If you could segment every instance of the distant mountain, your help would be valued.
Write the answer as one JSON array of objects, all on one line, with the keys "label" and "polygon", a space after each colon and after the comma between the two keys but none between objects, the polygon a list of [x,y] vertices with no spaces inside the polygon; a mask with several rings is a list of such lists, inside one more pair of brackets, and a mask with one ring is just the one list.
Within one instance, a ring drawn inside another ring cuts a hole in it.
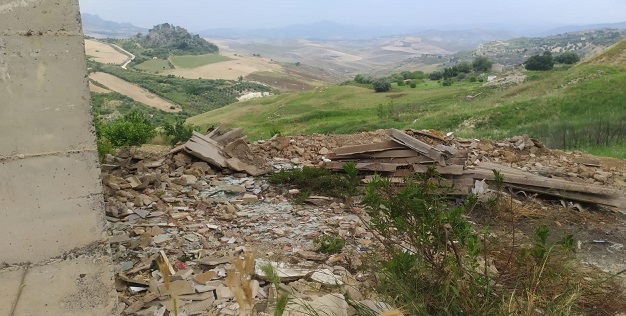
[{"label": "distant mountain", "polygon": [[622,22],[618,23],[607,23],[601,24],[579,25],[575,25],[565,26],[554,28],[544,32],[540,32],[535,35],[538,36],[546,36],[560,34],[564,33],[584,31],[600,29],[626,29],[626,22]]},{"label": "distant mountain", "polygon": [[453,56],[453,61],[473,58],[476,56],[485,56],[503,65],[516,65],[520,64],[533,55],[540,54],[545,51],[549,51],[556,55],[568,51],[574,52],[584,57],[589,57],[626,38],[626,29],[619,29],[611,28],[609,29],[597,29],[585,31],[578,31],[542,37],[523,37],[502,41],[495,41],[482,44],[475,50],[459,52]]},{"label": "distant mountain", "polygon": [[81,13],[84,35],[100,38],[127,38],[135,35],[139,33],[144,33],[148,31],[148,29],[137,27],[129,23],[121,23],[104,20],[97,15],[86,13]]},{"label": "distant mountain", "polygon": [[293,25],[284,27],[263,29],[240,29],[232,28],[210,29],[199,32],[204,37],[233,39],[238,38],[282,39],[303,39],[318,40],[322,39],[326,40],[353,39],[366,39],[386,35],[392,35],[406,33],[406,30],[400,30],[396,27],[362,27],[342,24],[329,21],[323,21],[314,23]]}]

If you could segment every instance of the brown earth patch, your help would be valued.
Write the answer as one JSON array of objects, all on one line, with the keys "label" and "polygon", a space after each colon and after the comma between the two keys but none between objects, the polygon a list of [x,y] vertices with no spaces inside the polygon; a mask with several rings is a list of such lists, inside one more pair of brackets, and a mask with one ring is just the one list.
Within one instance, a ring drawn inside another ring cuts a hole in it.
[{"label": "brown earth patch", "polygon": [[91,73],[89,78],[107,87],[112,90],[125,95],[136,101],[166,112],[175,113],[180,112],[181,108],[180,106],[165,100],[150,92],[138,86],[106,73],[101,72]]}]

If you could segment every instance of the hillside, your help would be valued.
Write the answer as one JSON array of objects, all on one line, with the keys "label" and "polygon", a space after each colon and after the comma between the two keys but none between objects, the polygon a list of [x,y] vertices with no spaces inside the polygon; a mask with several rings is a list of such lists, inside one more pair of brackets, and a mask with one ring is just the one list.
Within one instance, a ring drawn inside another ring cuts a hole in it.
[{"label": "hillside", "polygon": [[[223,108],[190,118],[188,122],[202,126],[221,124],[241,127],[254,138],[264,138],[277,131],[289,134],[312,133],[346,133],[391,127],[430,128],[453,132],[466,137],[489,137],[498,138],[524,134],[539,138],[550,146],[558,148],[577,148],[617,156],[626,156],[626,151],[613,145],[622,144],[626,136],[626,114],[623,109],[623,101],[626,97],[626,92],[623,88],[626,83],[625,65],[616,57],[623,56],[625,43],[621,43],[594,58],[595,63],[585,63],[572,67],[561,67],[549,72],[524,72],[529,78],[523,83],[509,87],[466,82],[459,82],[445,88],[430,80],[414,89],[405,86],[399,87],[394,84],[392,91],[387,93],[376,93],[368,86],[350,85],[329,87],[316,90],[236,103]],[[465,96],[480,94],[469,102]],[[607,145],[618,151],[609,152],[605,149]]]},{"label": "hillside", "polygon": [[154,26],[147,34],[138,34],[129,40],[145,50],[142,53],[147,56],[154,57],[166,58],[170,55],[192,55],[211,54],[218,53],[219,49],[215,44],[211,43],[197,35],[192,35],[184,28],[166,23]]},{"label": "hillside", "polygon": [[589,57],[626,38],[626,29],[592,29],[590,30],[572,32],[542,37],[523,37],[505,40],[496,40],[480,44],[476,49],[459,51],[451,55],[431,54],[407,58],[393,67],[396,72],[404,70],[419,70],[426,69],[430,65],[440,66],[453,64],[461,60],[468,60],[480,56],[485,56],[497,63],[510,67],[521,64],[532,55],[540,54],[547,51],[557,54],[567,51],[572,51],[584,57]]},{"label": "hillside", "polygon": [[[494,41],[480,45],[476,51],[471,53],[471,56],[477,56],[484,55],[494,60],[499,63],[507,65],[515,65],[520,64],[532,55],[539,54],[545,51],[550,51],[554,53],[560,53],[566,51],[573,51],[583,56],[588,57],[605,49],[626,37],[626,29],[599,29],[559,34],[545,37],[525,37],[502,41]],[[458,53],[455,57],[461,58],[468,54],[466,53]]]}]

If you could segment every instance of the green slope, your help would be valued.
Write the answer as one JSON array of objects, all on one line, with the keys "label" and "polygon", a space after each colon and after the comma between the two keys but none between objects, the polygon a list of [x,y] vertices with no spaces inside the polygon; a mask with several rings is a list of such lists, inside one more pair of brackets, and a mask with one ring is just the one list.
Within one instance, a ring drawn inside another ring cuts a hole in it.
[{"label": "green slope", "polygon": [[[188,122],[205,127],[214,124],[224,124],[241,127],[254,139],[269,137],[272,132],[279,131],[289,134],[328,133],[345,133],[391,127],[431,128],[446,131],[452,131],[461,136],[498,138],[515,135],[524,134],[539,138],[553,148],[575,148],[606,155],[624,157],[626,153],[622,146],[626,144],[626,69],[623,59],[626,42],[622,42],[586,62],[573,67],[559,68],[549,72],[525,72],[529,77],[526,82],[509,88],[495,87],[484,87],[478,83],[461,82],[449,87],[442,87],[432,82],[414,89],[407,87],[395,87],[390,93],[375,93],[369,88],[350,85],[329,87],[314,91],[282,95],[232,104],[226,107],[190,118]],[[482,93],[472,101],[467,101],[466,96]]]}]

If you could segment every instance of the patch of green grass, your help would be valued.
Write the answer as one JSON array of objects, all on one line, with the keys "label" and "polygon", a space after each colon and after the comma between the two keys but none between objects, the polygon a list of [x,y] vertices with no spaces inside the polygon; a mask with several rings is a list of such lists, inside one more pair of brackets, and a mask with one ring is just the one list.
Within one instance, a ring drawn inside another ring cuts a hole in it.
[{"label": "patch of green grass", "polygon": [[145,71],[153,73],[156,73],[171,69],[171,66],[169,61],[168,60],[160,59],[150,59],[133,67],[144,71]]},{"label": "patch of green grass", "polygon": [[184,68],[195,68],[214,63],[222,62],[232,60],[231,58],[217,54],[209,54],[205,55],[196,55],[178,56],[174,56],[170,57],[171,62],[177,67]]},{"label": "patch of green grass", "polygon": [[346,244],[345,239],[339,236],[322,235],[315,238],[314,241],[318,247],[317,251],[322,253],[329,254],[336,254],[340,253]]},{"label": "patch of green grass", "polygon": [[354,191],[354,185],[349,178],[326,169],[320,169],[306,166],[301,169],[293,169],[272,174],[269,181],[274,184],[290,184],[306,192],[336,197],[349,197]]}]

